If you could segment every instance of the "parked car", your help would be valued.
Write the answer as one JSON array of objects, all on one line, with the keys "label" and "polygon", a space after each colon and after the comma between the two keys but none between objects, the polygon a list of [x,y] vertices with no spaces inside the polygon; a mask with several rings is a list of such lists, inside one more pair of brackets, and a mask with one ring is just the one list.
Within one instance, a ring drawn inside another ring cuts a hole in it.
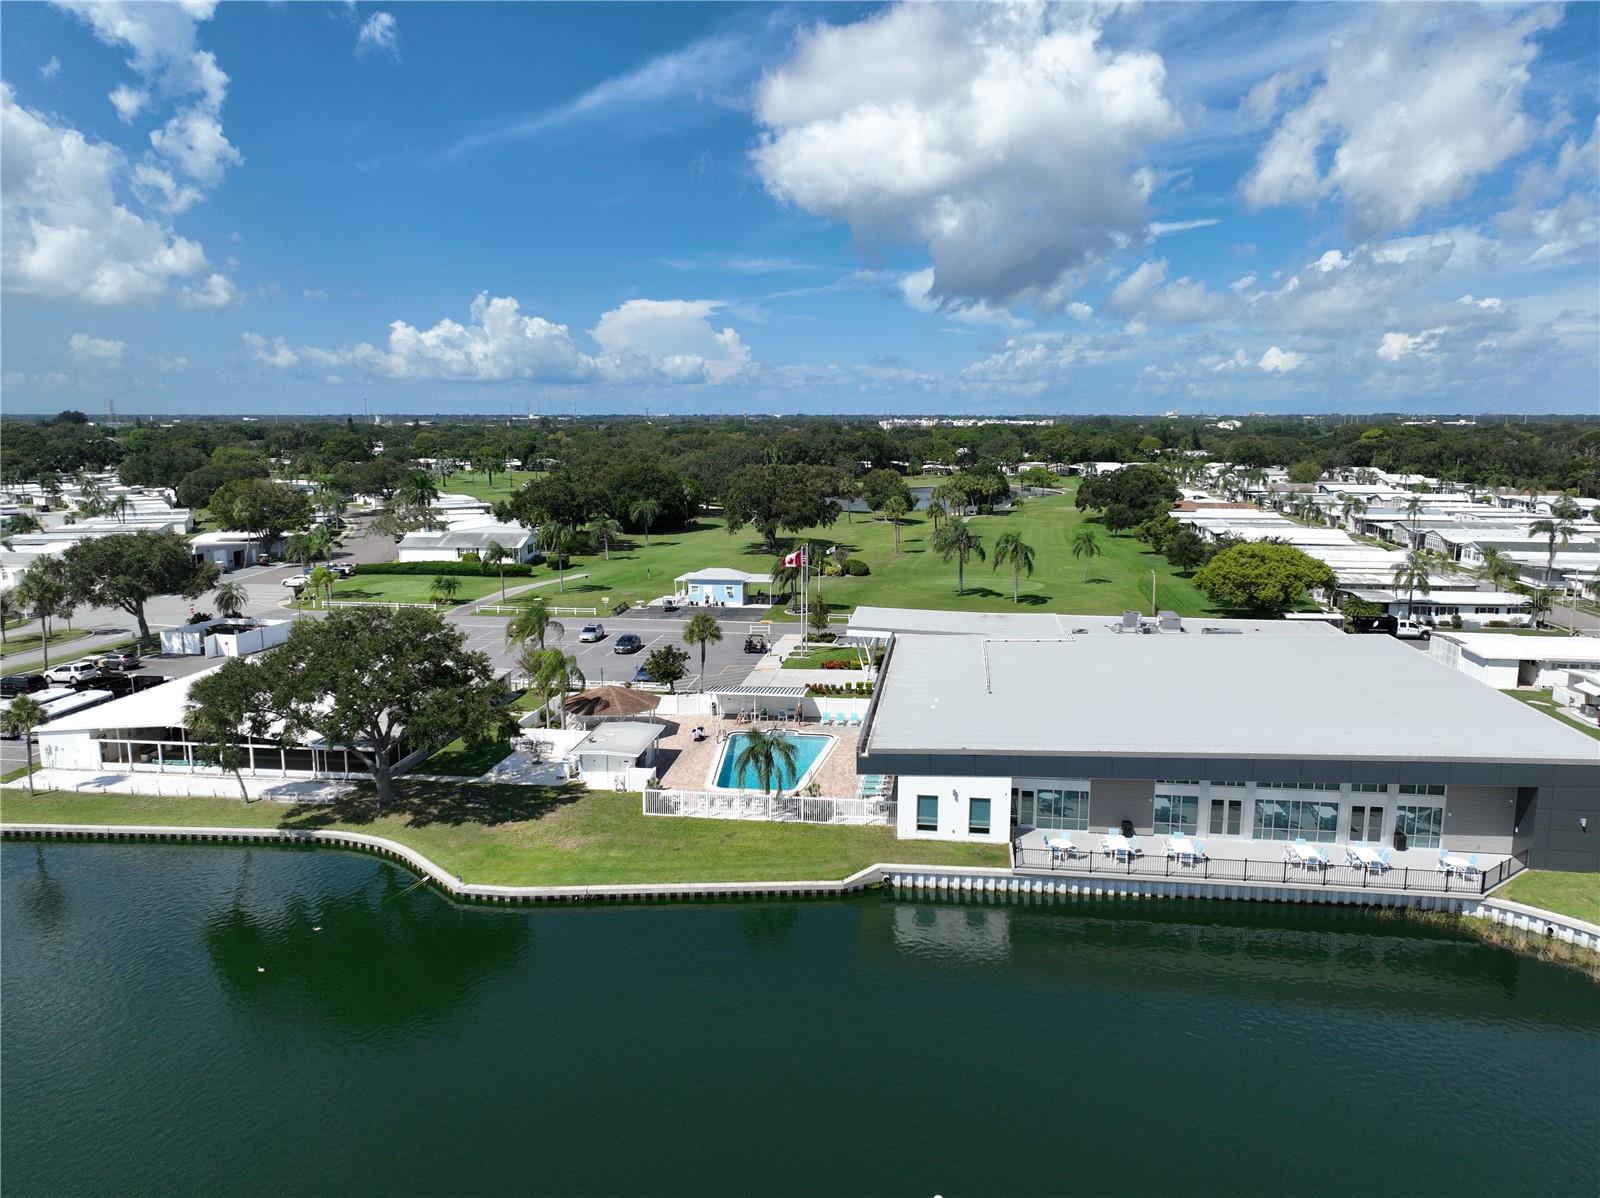
[{"label": "parked car", "polygon": [[33,693],[46,689],[49,683],[41,673],[7,675],[0,679],[0,698],[11,698]]},{"label": "parked car", "polygon": [[119,698],[143,691],[170,681],[166,676],[154,674],[122,674],[110,675],[83,685],[107,691]]},{"label": "parked car", "polygon": [[346,578],[353,577],[356,572],[354,565],[347,563],[332,563],[327,567],[334,575],[340,578]]},{"label": "parked car", "polygon": [[258,553],[255,558],[255,564],[258,566],[267,566],[271,564],[271,558],[269,553]]},{"label": "parked car", "polygon": [[651,686],[656,685],[656,681],[645,666],[641,665],[635,672],[631,681],[633,685],[640,686]]},{"label": "parked car", "polygon": [[298,590],[305,586],[309,583],[310,575],[303,572],[302,574],[290,576],[283,579],[280,584],[281,586]]},{"label": "parked car", "polygon": [[1431,638],[1431,628],[1425,624],[1411,619],[1402,619],[1398,620],[1392,635],[1402,639],[1417,639],[1426,640]]},{"label": "parked car", "polygon": [[578,638],[580,643],[595,643],[604,639],[606,634],[603,624],[597,622],[586,624],[581,630]]},{"label": "parked car", "polygon": [[669,615],[680,611],[680,606],[675,599],[669,598],[662,603],[662,610]]},{"label": "parked car", "polygon": [[643,647],[643,639],[636,634],[629,633],[619,636],[614,645],[614,654],[631,654],[640,651]]},{"label": "parked car", "polygon": [[48,682],[67,685],[100,676],[101,670],[93,661],[85,659],[79,661],[61,664],[44,672]]},{"label": "parked car", "polygon": [[124,651],[118,651],[105,654],[95,659],[95,663],[101,670],[109,670],[128,671],[140,668],[142,664],[141,660],[136,653]]}]

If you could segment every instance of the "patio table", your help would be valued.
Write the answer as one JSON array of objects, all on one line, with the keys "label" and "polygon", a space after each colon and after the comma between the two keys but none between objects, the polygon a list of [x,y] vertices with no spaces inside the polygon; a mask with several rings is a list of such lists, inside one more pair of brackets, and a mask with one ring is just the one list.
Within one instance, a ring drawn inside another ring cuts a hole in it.
[{"label": "patio table", "polygon": [[1442,863],[1446,871],[1464,875],[1476,872],[1476,867],[1466,858],[1452,855],[1444,857]]},{"label": "patio table", "polygon": [[1116,856],[1131,856],[1135,851],[1132,841],[1120,835],[1108,835],[1100,837],[1100,850],[1104,853]]},{"label": "patio table", "polygon": [[1046,836],[1044,842],[1054,857],[1063,855],[1069,857],[1077,850],[1070,837],[1054,838]]}]

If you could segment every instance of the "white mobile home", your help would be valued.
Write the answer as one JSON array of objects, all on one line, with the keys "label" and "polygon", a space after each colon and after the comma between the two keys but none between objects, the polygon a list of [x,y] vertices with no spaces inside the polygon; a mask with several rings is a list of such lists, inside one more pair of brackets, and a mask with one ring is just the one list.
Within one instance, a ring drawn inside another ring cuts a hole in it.
[{"label": "white mobile home", "polygon": [[1563,636],[1523,636],[1508,634],[1435,631],[1429,650],[1436,660],[1495,688],[1504,690],[1520,687],[1550,687],[1564,681],[1569,672],[1600,668],[1600,638]]}]

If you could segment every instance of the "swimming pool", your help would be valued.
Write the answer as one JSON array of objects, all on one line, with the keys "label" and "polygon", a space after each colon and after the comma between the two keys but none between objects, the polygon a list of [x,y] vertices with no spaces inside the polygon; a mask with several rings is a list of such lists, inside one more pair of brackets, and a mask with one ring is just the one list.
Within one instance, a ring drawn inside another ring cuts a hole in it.
[{"label": "swimming pool", "polygon": [[[785,738],[795,744],[797,751],[795,767],[792,771],[780,764],[776,786],[784,792],[793,791],[806,782],[835,738],[820,734],[784,733]],[[719,788],[761,790],[761,784],[752,769],[736,770],[737,759],[749,741],[749,733],[732,734],[724,743],[717,766],[711,778],[711,785]]]}]

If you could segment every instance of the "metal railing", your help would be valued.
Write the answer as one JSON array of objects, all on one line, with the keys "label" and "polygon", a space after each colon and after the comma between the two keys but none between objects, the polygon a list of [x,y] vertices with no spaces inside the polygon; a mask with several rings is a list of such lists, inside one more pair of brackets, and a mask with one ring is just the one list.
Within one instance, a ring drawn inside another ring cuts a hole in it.
[{"label": "metal railing", "polygon": [[1425,892],[1445,894],[1482,895],[1528,867],[1526,851],[1514,855],[1492,867],[1470,872],[1397,866],[1383,870],[1362,868],[1351,865],[1304,866],[1286,860],[1279,862],[1229,858],[1184,859],[1159,852],[1146,855],[1118,854],[1078,850],[1071,854],[1052,848],[1014,845],[1013,854],[1014,869],[1074,875],[1162,878],[1244,884],[1266,883],[1303,887],[1334,887],[1351,890]]},{"label": "metal railing", "polygon": [[721,792],[646,789],[643,793],[643,814],[657,816],[829,824],[892,825],[895,819],[895,802],[890,798],[848,799],[787,794],[782,796],[736,791]]}]

